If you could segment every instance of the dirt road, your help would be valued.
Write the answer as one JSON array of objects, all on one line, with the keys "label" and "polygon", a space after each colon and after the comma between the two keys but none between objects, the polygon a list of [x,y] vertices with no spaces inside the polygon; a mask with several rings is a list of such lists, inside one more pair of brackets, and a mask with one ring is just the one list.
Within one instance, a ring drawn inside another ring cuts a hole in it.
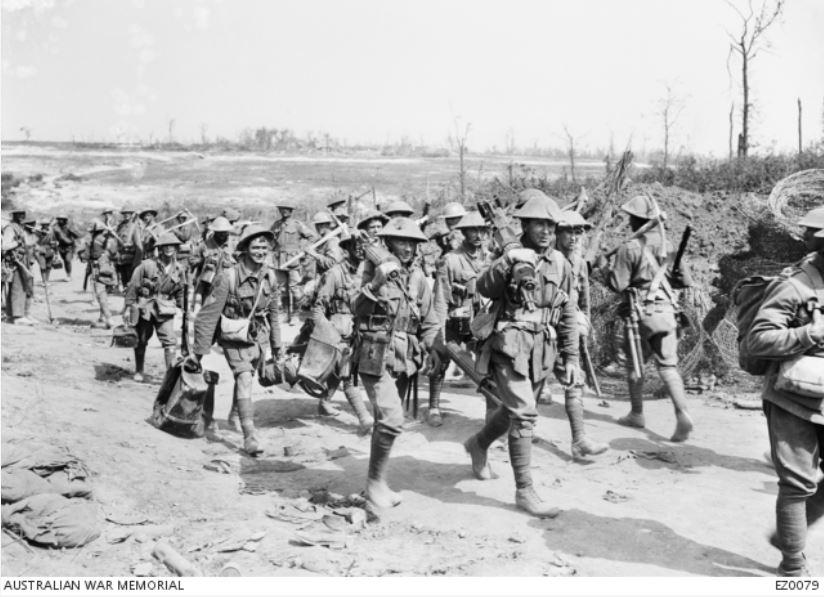
[{"label": "dirt road", "polygon": [[[132,351],[109,346],[110,333],[89,328],[98,311],[81,289],[79,275],[69,284],[55,271],[51,301],[59,325],[2,326],[2,443],[39,440],[66,446],[93,470],[94,497],[109,518],[144,525],[107,523],[102,537],[82,549],[61,551],[34,549],[33,555],[3,535],[2,564],[5,575],[130,575],[136,564],[147,563],[154,576],[170,573],[150,556],[154,534],[166,535],[179,551],[213,576],[231,559],[245,575],[586,575],[609,576],[668,575],[769,575],[780,557],[765,539],[773,526],[776,477],[762,456],[769,445],[761,412],[735,409],[723,395],[693,396],[690,404],[697,430],[683,446],[667,442],[675,421],[667,401],[647,402],[648,430],[626,429],[614,423],[628,405],[616,398],[601,405],[591,396],[584,401],[590,436],[609,443],[611,450],[590,464],[578,464],[569,457],[570,432],[558,391],[555,404],[541,406],[534,455],[534,476],[544,497],[564,510],[556,520],[537,520],[514,509],[514,486],[505,449],[495,445],[490,456],[500,479],[475,481],[460,443],[482,423],[483,402],[473,389],[450,388],[443,398],[445,425],[437,430],[413,421],[394,447],[389,480],[405,502],[362,530],[349,526],[346,549],[294,545],[295,524],[267,516],[266,511],[307,512],[307,497],[320,498],[319,488],[345,497],[360,491],[365,483],[369,439],[356,436],[356,420],[340,394],[336,398],[344,413],[333,419],[316,417],[316,401],[298,390],[255,388],[256,421],[266,453],[256,461],[238,453],[243,437],[222,427],[217,435],[199,439],[178,438],[153,428],[147,421],[161,373],[163,351],[154,343],[147,354],[148,383],[131,381]],[[221,355],[214,353],[203,362],[221,373],[215,414],[225,418],[231,400],[231,381]],[[808,555],[824,554],[824,526],[809,535]],[[234,539],[242,541],[262,531],[265,535],[239,551],[219,551]],[[33,316],[46,320],[41,287]],[[421,384],[422,403],[426,402],[426,383]],[[203,467],[224,467],[226,474]],[[289,338],[297,329],[283,328]]]}]

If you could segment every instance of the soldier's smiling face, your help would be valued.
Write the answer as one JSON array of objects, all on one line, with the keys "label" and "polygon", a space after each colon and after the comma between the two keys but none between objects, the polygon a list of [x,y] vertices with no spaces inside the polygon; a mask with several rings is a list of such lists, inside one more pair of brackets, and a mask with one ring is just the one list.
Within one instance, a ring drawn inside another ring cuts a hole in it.
[{"label": "soldier's smiling face", "polygon": [[403,265],[408,265],[414,257],[417,243],[411,239],[395,237],[387,237],[387,245],[390,251],[400,260]]},{"label": "soldier's smiling face", "polygon": [[379,232],[383,229],[383,222],[378,218],[374,218],[367,223],[365,227],[367,233],[370,237],[375,238]]},{"label": "soldier's smiling face", "polygon": [[271,248],[271,244],[267,238],[263,236],[252,239],[247,246],[247,254],[252,262],[261,266],[264,263]]},{"label": "soldier's smiling face", "polygon": [[549,220],[537,219],[524,219],[522,226],[523,230],[526,237],[531,244],[540,249],[548,249],[554,239],[555,223]]}]

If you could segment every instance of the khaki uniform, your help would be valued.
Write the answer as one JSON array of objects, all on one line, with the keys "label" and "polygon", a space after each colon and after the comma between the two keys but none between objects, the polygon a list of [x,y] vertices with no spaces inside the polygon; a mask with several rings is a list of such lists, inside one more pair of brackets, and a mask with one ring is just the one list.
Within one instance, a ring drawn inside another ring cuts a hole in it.
[{"label": "khaki uniform", "polygon": [[[762,396],[769,434],[772,460],[779,478],[776,510],[778,543],[783,555],[781,569],[782,575],[791,575],[803,569],[807,529],[824,515],[824,484],[819,481],[820,470],[824,470],[824,397],[814,398],[776,389],[775,385],[781,361],[803,354],[820,357],[824,371],[824,345],[816,345],[808,333],[811,315],[806,305],[817,297],[808,276],[799,269],[789,272],[803,283],[801,292],[789,281],[783,280],[769,287],[751,327],[748,343],[752,356],[773,359],[774,363],[765,375]],[[811,264],[824,276],[824,256],[817,254]]]},{"label": "khaki uniform", "polygon": [[[275,235],[275,267],[279,268],[286,262],[298,254],[302,249],[304,242],[312,242],[318,239],[317,235],[304,224],[292,216],[287,219],[280,219],[273,224],[272,230]],[[283,292],[291,293],[293,304],[298,303],[302,297],[300,289],[301,275],[299,264],[295,264],[282,274],[280,280]],[[284,297],[288,302],[288,294]]]},{"label": "khaki uniform", "polygon": [[72,267],[75,254],[75,241],[81,236],[68,222],[62,226],[56,222],[52,227],[53,233],[58,243],[58,252],[63,262],[66,275],[70,278],[72,271]]},{"label": "khaki uniform", "polygon": [[109,290],[117,285],[117,277],[116,266],[118,243],[108,230],[100,230],[98,226],[93,226],[88,251],[88,263],[94,294],[100,309],[99,322],[103,322],[108,326],[110,325],[111,313],[108,301]]},{"label": "khaki uniform", "polygon": [[59,245],[51,229],[46,231],[39,231],[36,233],[37,239],[37,244],[35,248],[35,258],[38,264],[41,274],[46,281],[48,281],[53,264]]},{"label": "khaki uniform", "polygon": [[[25,231],[22,225],[12,222],[2,229],[3,245],[8,247],[13,242],[17,243],[17,248],[4,252],[7,266],[6,281],[4,287],[5,293],[4,297],[7,317],[14,319],[24,317],[28,317],[32,300],[34,295],[34,280],[31,274],[35,241],[32,235]],[[28,272],[26,272],[20,264],[24,265]]]},{"label": "khaki uniform", "polygon": [[118,248],[116,260],[118,275],[122,284],[127,285],[131,279],[134,270],[142,261],[144,257],[139,221],[131,218],[121,222],[118,226],[116,231],[118,235],[123,242]]},{"label": "khaki uniform", "polygon": [[232,267],[236,264],[232,249],[228,243],[222,246],[217,244],[212,235],[208,235],[205,241],[196,245],[188,258],[189,267],[194,274],[195,284],[195,293],[200,294],[203,299],[210,293],[216,275]]}]

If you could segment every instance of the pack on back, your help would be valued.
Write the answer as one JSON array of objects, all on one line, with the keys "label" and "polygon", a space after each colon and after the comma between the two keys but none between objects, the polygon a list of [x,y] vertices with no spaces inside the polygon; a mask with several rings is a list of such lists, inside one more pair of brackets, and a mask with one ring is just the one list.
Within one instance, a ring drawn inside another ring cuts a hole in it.
[{"label": "pack on back", "polygon": [[799,294],[803,293],[806,286],[814,290],[818,298],[818,306],[824,305],[824,285],[821,281],[821,277],[812,263],[807,262],[802,265],[799,271],[789,274],[783,273],[777,276],[753,276],[742,279],[737,283],[732,292],[732,300],[737,311],[736,316],[738,355],[739,366],[746,372],[752,375],[759,376],[766,374],[770,365],[776,359],[771,359],[754,356],[750,348],[749,339],[753,323],[770,289],[776,284],[785,281],[790,282]]}]

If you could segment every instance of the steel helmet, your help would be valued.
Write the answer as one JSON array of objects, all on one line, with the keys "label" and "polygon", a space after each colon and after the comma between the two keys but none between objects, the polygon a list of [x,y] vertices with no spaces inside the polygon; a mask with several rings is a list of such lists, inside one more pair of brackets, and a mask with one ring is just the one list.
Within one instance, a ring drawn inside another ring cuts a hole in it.
[{"label": "steel helmet", "polygon": [[384,207],[383,211],[387,216],[392,217],[399,215],[402,217],[409,217],[415,212],[408,203],[402,200],[397,200],[389,203]]},{"label": "steel helmet", "polygon": [[644,195],[636,195],[626,202],[620,207],[620,210],[631,215],[644,219],[650,219],[654,218],[658,215],[654,204],[648,196]]},{"label": "steel helmet", "polygon": [[234,228],[227,218],[219,216],[210,222],[208,227],[210,231],[215,232],[231,232]]},{"label": "steel helmet", "polygon": [[357,225],[357,229],[365,229],[370,221],[376,219],[380,220],[383,225],[390,219],[386,215],[376,210],[370,210],[361,218]]},{"label": "steel helmet", "polygon": [[428,239],[420,229],[416,222],[406,217],[395,217],[390,220],[378,234],[379,237],[390,237],[411,239],[420,242],[426,242]]},{"label": "steel helmet", "polygon": [[454,227],[455,229],[478,228],[483,228],[487,227],[487,223],[478,211],[468,211]]},{"label": "steel helmet", "polygon": [[[153,217],[156,217],[158,213],[157,210],[153,209],[147,209],[140,212],[139,215],[140,218],[144,218],[142,217],[147,214],[152,214]],[[106,213],[105,211],[102,213]]]},{"label": "steel helmet", "polygon": [[518,193],[516,204],[516,207],[519,208],[526,204],[529,200],[536,197],[541,198],[547,197],[547,195],[538,189],[534,188],[529,188],[523,190]]},{"label": "steel helmet", "polygon": [[325,211],[319,211],[312,217],[312,221],[313,225],[326,224],[334,224],[334,221],[329,213]]},{"label": "steel helmet", "polygon": [[173,233],[169,232],[164,232],[160,234],[160,235],[155,244],[156,247],[171,245],[179,246],[181,243],[179,239]]},{"label": "steel helmet", "polygon": [[274,233],[269,229],[259,224],[250,224],[244,228],[238,241],[236,249],[243,252],[250,241],[260,236],[265,236],[272,244],[275,240]]},{"label": "steel helmet", "polygon": [[131,208],[122,208],[120,211],[121,214],[131,214],[135,212],[135,210]]},{"label": "steel helmet", "polygon": [[295,210],[296,206],[295,202],[287,198],[283,198],[276,201],[274,205],[278,208],[285,208]]},{"label": "steel helmet", "polygon": [[343,199],[339,197],[333,197],[327,204],[327,208],[334,211],[337,206],[341,206],[348,201],[347,199]]},{"label": "steel helmet", "polygon": [[521,207],[512,215],[520,219],[541,219],[556,222],[561,218],[561,212],[556,202],[542,192],[538,191],[539,195],[534,195]]},{"label": "steel helmet", "polygon": [[459,203],[455,202],[450,202],[445,205],[443,216],[448,219],[451,218],[460,218],[466,215],[466,211],[464,207]]},{"label": "steel helmet", "polygon": [[798,225],[804,227],[818,229],[824,229],[824,206],[822,206],[811,210],[798,221]]},{"label": "steel helmet", "polygon": [[562,210],[560,219],[557,223],[557,227],[562,228],[569,228],[582,227],[588,229],[592,228],[592,224],[585,219],[580,213],[574,210]]}]

